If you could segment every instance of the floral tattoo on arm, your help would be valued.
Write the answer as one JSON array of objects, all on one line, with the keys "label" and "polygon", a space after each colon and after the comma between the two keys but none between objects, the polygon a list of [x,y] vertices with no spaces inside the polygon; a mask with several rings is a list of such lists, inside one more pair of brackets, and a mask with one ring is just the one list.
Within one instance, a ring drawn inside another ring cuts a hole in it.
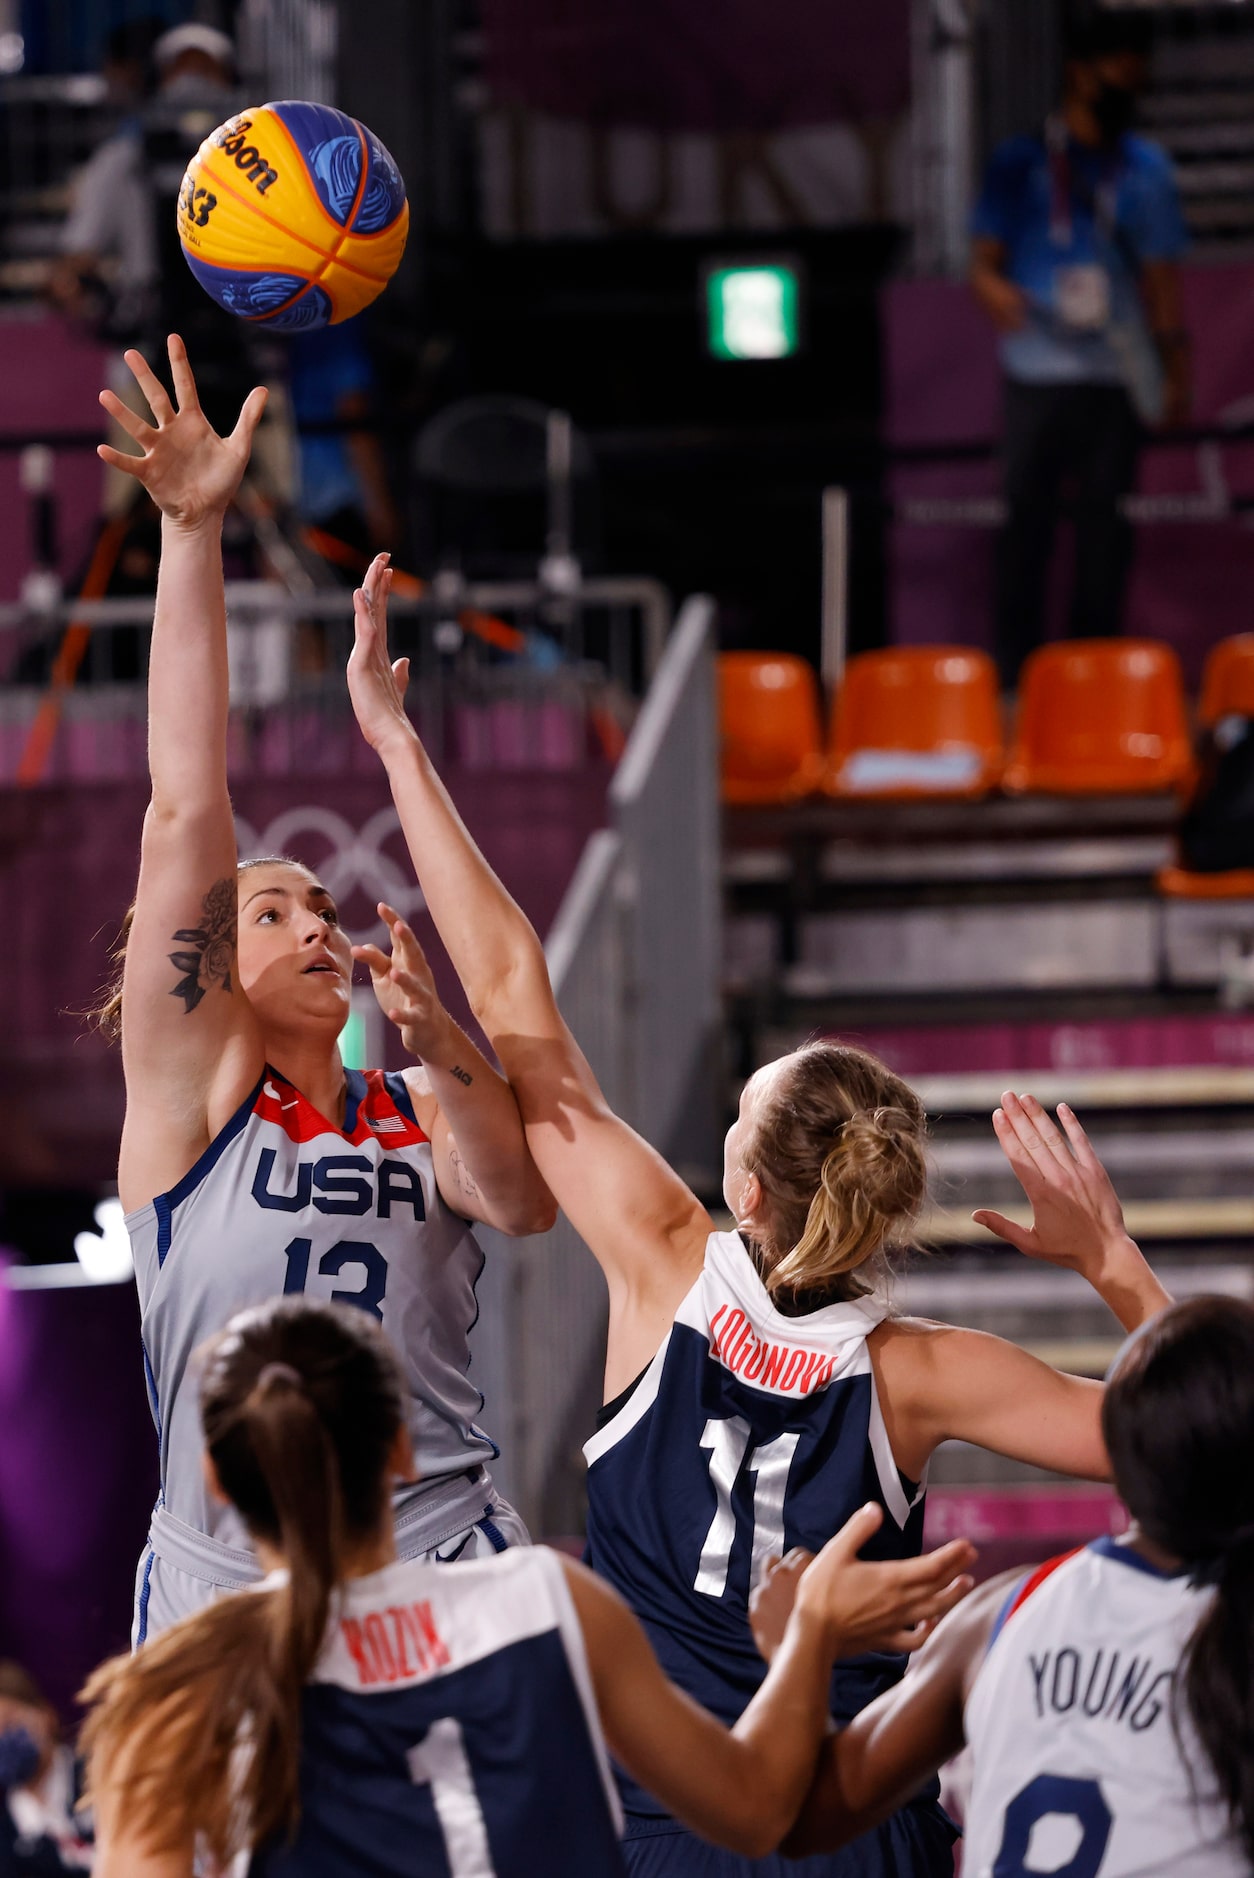
[{"label": "floral tattoo on arm", "polygon": [[209,988],[216,983],[230,993],[237,945],[237,885],[234,878],[224,878],[214,883],[202,900],[203,926],[175,931],[173,938],[184,948],[167,956],[181,976],[169,995],[182,999],[186,1015],[195,1010]]}]

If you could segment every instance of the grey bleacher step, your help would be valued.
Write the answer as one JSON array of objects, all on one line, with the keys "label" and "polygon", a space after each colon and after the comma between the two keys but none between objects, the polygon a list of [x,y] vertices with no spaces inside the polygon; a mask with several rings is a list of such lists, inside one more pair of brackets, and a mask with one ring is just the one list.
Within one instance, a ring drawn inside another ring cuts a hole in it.
[{"label": "grey bleacher step", "polygon": [[932,1115],[992,1113],[1007,1088],[1027,1089],[1050,1108],[1065,1100],[1078,1112],[1095,1109],[1129,1110],[1180,1107],[1222,1107],[1254,1104],[1254,1067],[1220,1065],[1055,1071],[1016,1070],[965,1072],[911,1077],[911,1082]]},{"label": "grey bleacher step", "polygon": [[[1090,1139],[1124,1201],[1245,1198],[1254,1190],[1254,1130],[1245,1125],[1199,1129],[1166,1128],[1143,1132],[1111,1132],[1099,1126],[1089,1127]],[[1021,1202],[1021,1191],[990,1127],[985,1135],[947,1135],[942,1125],[929,1144],[932,1167],[931,1194],[935,1204],[955,1208],[963,1204],[1003,1206],[1003,1201]]]},{"label": "grey bleacher step", "polygon": [[[1200,1197],[1130,1200],[1123,1208],[1127,1231],[1139,1242],[1233,1241],[1254,1244],[1254,1197]],[[972,1207],[929,1207],[919,1221],[917,1236],[921,1243],[938,1247],[995,1245],[997,1238],[970,1218]],[[1031,1207],[1010,1202],[996,1207],[1010,1222],[1028,1227],[1032,1222]]]}]

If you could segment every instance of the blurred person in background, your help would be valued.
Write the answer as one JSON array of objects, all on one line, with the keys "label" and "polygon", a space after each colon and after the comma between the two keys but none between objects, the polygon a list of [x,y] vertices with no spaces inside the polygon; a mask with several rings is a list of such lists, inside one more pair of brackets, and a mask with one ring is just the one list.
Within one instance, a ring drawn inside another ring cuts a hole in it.
[{"label": "blurred person in background", "polygon": [[998,331],[1005,384],[1003,462],[1006,517],[997,553],[996,648],[1004,684],[1012,689],[1024,658],[1044,637],[1049,567],[1065,480],[1074,488],[1075,566],[1068,629],[1073,638],[1118,634],[1134,539],[1120,505],[1133,487],[1143,426],[1184,422],[1190,405],[1189,356],[1178,263],[1187,243],[1173,171],[1165,151],[1130,130],[1147,76],[1151,26],[1145,17],[1112,10],[1076,24],[1069,34],[1063,100],[1040,133],[1007,140],[991,154],[974,214],[970,285]]},{"label": "blurred person in background", "polygon": [[[62,257],[48,289],[55,304],[117,348],[110,362],[110,387],[145,418],[121,352],[132,344],[152,351],[171,329],[180,332],[198,357],[201,396],[216,428],[230,430],[241,403],[258,376],[242,325],[216,307],[192,276],[181,254],[176,223],[177,197],[187,163],[205,137],[237,107],[235,49],[228,35],[197,21],[164,30],[151,47],[151,94],[93,154],[77,177],[71,211],[62,232]],[[109,515],[124,512],[135,494],[128,477],[106,477],[104,508]],[[120,432],[110,438],[115,446],[124,442]]]},{"label": "blurred person in background", "polygon": [[88,1870],[93,1862],[89,1828],[76,1812],[80,1791],[79,1770],[72,1750],[61,1744],[57,1714],[32,1677],[15,1661],[0,1661],[0,1878],[58,1878],[58,1874]]},{"label": "blurred person in background", "polygon": [[[366,427],[377,414],[378,378],[360,319],[291,336],[289,352],[289,390],[297,448],[297,508],[303,522],[331,541],[331,552],[347,550],[338,563],[353,572],[354,581],[364,572],[373,553],[400,538],[400,520],[389,484],[386,460],[377,431]],[[348,428],[360,420],[362,429]]]}]

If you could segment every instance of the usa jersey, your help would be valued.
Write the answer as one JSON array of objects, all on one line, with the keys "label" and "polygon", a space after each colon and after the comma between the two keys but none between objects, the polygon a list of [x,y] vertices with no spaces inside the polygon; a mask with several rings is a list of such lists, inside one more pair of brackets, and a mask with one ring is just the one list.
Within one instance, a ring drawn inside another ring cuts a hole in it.
[{"label": "usa jersey", "polygon": [[[885,1303],[866,1297],[790,1318],[778,1312],[736,1233],[711,1234],[701,1275],[681,1305],[667,1339],[624,1404],[588,1443],[588,1562],[619,1591],[643,1622],[666,1674],[729,1725],[741,1714],[766,1674],[748,1625],[748,1598],[767,1558],[799,1545],[817,1551],[861,1505],[874,1498],[888,1514],[867,1554],[884,1558],[914,1557],[921,1547],[922,1489],[904,1484],[895,1467],[876,1393],[866,1338],[887,1313]],[[901,1674],[902,1658],[871,1654],[836,1666],[832,1691],[833,1713],[846,1720]],[[658,1803],[623,1775],[621,1782],[629,1814],[664,1819]]]},{"label": "usa jersey", "polygon": [[1162,1573],[1129,1547],[1106,1537],[1032,1575],[1009,1595],[966,1705],[966,1731],[974,1768],[962,1864],[968,1878],[1014,1878],[1020,1873],[1064,1871],[1079,1878],[1247,1878],[1250,1869],[1231,1834],[1227,1811],[1217,1798],[1213,1775],[1181,1704],[1179,1722],[1187,1763],[1172,1722],[1172,1697],[1184,1648],[1214,1593],[1190,1588],[1185,1575]]},{"label": "usa jersey", "polygon": [[548,1878],[622,1878],[618,1810],[590,1680],[582,1633],[559,1559],[544,1548],[527,1548],[450,1569],[415,1561],[399,1562],[348,1585],[302,1706],[299,1832],[293,1845],[267,1848],[253,1858],[249,1878]]},{"label": "usa jersey", "polygon": [[483,1399],[469,1380],[467,1338],[477,1311],[475,1290],[483,1258],[469,1226],[446,1207],[437,1190],[431,1149],[399,1074],[348,1072],[344,1128],[336,1128],[278,1073],[270,1069],[177,1186],[127,1217],[141,1303],[145,1373],[160,1444],[162,1507],[182,1535],[207,1535],[225,1553],[251,1554],[239,1514],[210,1498],[203,1476],[196,1378],[187,1374],[193,1349],[240,1310],[287,1293],[345,1302],[369,1311],[383,1324],[401,1361],[408,1399],[408,1424],[421,1483],[397,1496],[398,1519],[432,1493],[432,1484],[475,1468],[496,1449],[474,1423]]}]

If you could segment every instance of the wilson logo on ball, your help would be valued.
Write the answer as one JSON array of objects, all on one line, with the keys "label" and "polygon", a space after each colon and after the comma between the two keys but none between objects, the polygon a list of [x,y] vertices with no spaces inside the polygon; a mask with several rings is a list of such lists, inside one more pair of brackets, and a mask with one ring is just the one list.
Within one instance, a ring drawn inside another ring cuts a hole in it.
[{"label": "wilson logo on ball", "polygon": [[237,316],[284,330],[306,330],[352,317],[368,305],[391,279],[404,251],[409,215],[403,182],[390,154],[368,128],[331,106],[284,100],[239,113],[207,137],[186,171],[177,211],[180,242],[192,272],[218,304]]}]

